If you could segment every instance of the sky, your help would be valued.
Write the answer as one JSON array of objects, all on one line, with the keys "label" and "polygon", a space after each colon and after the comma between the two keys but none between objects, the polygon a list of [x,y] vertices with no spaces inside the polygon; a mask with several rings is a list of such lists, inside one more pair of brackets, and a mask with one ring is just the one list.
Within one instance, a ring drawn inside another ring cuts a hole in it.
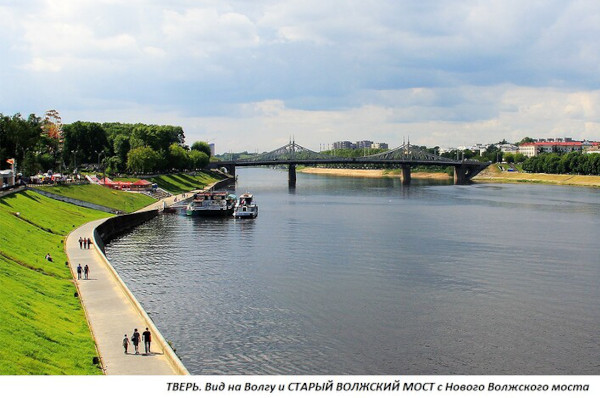
[{"label": "sky", "polygon": [[407,140],[416,145],[450,147],[506,141],[515,142],[524,137],[566,137],[600,140],[600,3],[596,0],[462,0],[444,1],[422,0],[256,0],[252,1],[182,0],[0,0],[0,114],[43,115],[48,109],[56,109],[66,124],[77,121],[118,122],[181,125],[188,145],[198,140],[215,142],[216,152],[269,151],[288,143],[292,137],[299,144],[315,151],[342,140],[384,142],[395,148]]}]

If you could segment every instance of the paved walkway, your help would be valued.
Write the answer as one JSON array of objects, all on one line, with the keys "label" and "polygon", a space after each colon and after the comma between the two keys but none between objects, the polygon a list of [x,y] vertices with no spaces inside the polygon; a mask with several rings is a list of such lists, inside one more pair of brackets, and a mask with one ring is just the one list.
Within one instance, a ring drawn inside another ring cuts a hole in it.
[{"label": "paved walkway", "polygon": [[[75,279],[87,317],[99,351],[105,373],[109,375],[168,375],[189,374],[185,368],[167,345],[160,333],[101,252],[94,245],[89,249],[79,249],[79,237],[93,238],[93,230],[106,219],[89,222],[70,233],[66,242],[66,251],[73,274],[77,278],[77,267],[79,263],[83,267],[87,264],[90,268],[89,280]],[[129,354],[125,354],[121,343],[125,333],[130,339],[135,327],[141,333],[148,327],[152,334],[151,355],[144,355],[144,344],[140,343],[140,355],[131,354],[134,350],[132,344],[129,348]],[[163,204],[159,202],[149,206],[147,210],[155,209]],[[173,202],[176,197],[165,198],[167,205]],[[177,200],[182,199],[179,194]]]},{"label": "paved walkway", "polygon": [[[173,205],[173,204],[182,200],[186,200],[192,197],[194,193],[202,190],[195,190],[187,193],[175,195],[162,199],[138,211],[140,212],[152,210],[161,210],[163,207],[163,202],[167,207]],[[208,189],[212,184],[204,189]]]},{"label": "paved walkway", "polygon": [[[170,348],[156,327],[105,257],[94,243],[90,249],[81,249],[79,245],[79,237],[94,238],[93,230],[107,219],[102,219],[85,224],[68,234],[65,247],[70,266],[75,279],[91,330],[95,339],[105,373],[109,375],[174,375],[189,374],[183,365]],[[152,332],[151,354],[145,356],[143,342],[140,343],[140,355],[135,355],[133,345],[128,348],[129,354],[125,354],[121,343],[126,333],[130,340],[135,327],[141,333],[147,328]],[[188,193],[171,196],[145,207],[139,211],[159,210],[183,199],[189,199],[196,190]],[[77,267],[79,263],[83,267],[87,264],[90,269],[89,280],[77,279]]]}]

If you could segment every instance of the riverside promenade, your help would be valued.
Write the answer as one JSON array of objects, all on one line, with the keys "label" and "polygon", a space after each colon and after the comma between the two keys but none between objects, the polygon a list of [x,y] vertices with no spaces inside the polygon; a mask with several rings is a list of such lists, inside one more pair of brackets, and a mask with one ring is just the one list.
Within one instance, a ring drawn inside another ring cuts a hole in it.
[{"label": "riverside promenade", "polygon": [[[148,316],[95,243],[93,230],[107,219],[101,219],[86,224],[71,232],[66,239],[65,248],[71,269],[101,360],[104,372],[108,375],[185,375],[189,374]],[[147,326],[152,334],[151,354],[145,355],[143,340],[139,346],[140,355],[135,355],[133,344],[128,347],[129,354],[125,354],[122,344],[125,333],[130,340],[135,327],[141,335]],[[77,279],[77,267],[79,263],[83,267],[87,264],[90,269],[89,280]],[[91,238],[93,242],[90,249],[82,249],[79,245],[79,237]],[[182,199],[182,194],[164,199],[165,205],[170,205]],[[139,211],[155,210],[163,206],[163,201],[159,201]]]}]

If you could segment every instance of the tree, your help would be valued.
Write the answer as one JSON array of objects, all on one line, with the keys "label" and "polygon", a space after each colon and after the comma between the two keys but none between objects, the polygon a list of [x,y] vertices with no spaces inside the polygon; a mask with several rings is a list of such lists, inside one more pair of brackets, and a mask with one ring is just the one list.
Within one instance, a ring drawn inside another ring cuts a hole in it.
[{"label": "tree", "polygon": [[526,156],[525,155],[521,153],[517,153],[516,155],[515,153],[515,162],[520,163],[524,162],[526,160]]},{"label": "tree", "polygon": [[211,153],[211,152],[209,144],[205,142],[201,141],[197,141],[192,144],[191,148],[192,150],[196,150],[205,153],[210,159]]},{"label": "tree", "polygon": [[505,153],[504,156],[504,161],[508,163],[514,163],[515,161],[515,155],[512,153]]},{"label": "tree", "polygon": [[131,149],[128,154],[127,165],[128,169],[134,172],[140,172],[144,173],[153,171],[158,170],[160,165],[161,157],[159,153],[153,149],[148,146],[145,146]]},{"label": "tree", "polygon": [[173,169],[182,170],[188,167],[189,161],[188,154],[186,150],[176,143],[174,143],[169,146],[168,159],[168,167]]},{"label": "tree", "polygon": [[550,154],[546,159],[546,173],[555,174],[557,174],[561,172],[560,168],[560,164],[561,156],[556,153],[555,153]]},{"label": "tree", "polygon": [[189,151],[188,155],[190,163],[190,168],[195,169],[200,169],[204,168],[208,165],[209,161],[209,157],[205,154],[207,153],[201,151],[193,149]]},{"label": "tree", "polygon": [[32,151],[26,152],[22,162],[21,163],[21,171],[24,176],[29,176],[37,174],[37,172],[43,170],[41,162],[37,158],[36,153]]},{"label": "tree", "polygon": [[529,137],[525,137],[516,145],[521,145],[525,143],[528,143],[535,142],[535,140]]},{"label": "tree", "polygon": [[63,126],[64,142],[64,152],[63,159],[68,163],[76,162],[80,164],[83,163],[97,163],[97,154],[102,151],[108,154],[110,148],[105,130],[101,124],[93,122],[84,122],[79,121]]},{"label": "tree", "polygon": [[118,135],[113,138],[112,146],[115,156],[119,159],[119,163],[114,163],[114,166],[119,170],[121,170],[121,167],[126,164],[127,160],[127,155],[131,148],[130,145],[129,137],[124,135]]},{"label": "tree", "polygon": [[[41,135],[41,119],[33,114],[29,116],[25,121],[18,112],[11,117],[0,114],[0,160],[3,164],[0,167],[4,167],[5,160],[9,158],[15,158],[17,165],[20,165],[28,152],[42,151],[44,149],[42,143],[46,138]],[[32,161],[30,156],[29,161]]]},{"label": "tree", "polygon": [[106,170],[105,170],[107,174],[111,174],[116,173],[123,170],[123,164],[121,158],[118,156],[113,156],[111,157],[110,157],[105,160],[106,164]]},{"label": "tree", "polygon": [[493,162],[497,162],[498,160],[502,159],[502,153],[500,149],[494,145],[489,145],[486,149],[486,151],[482,154],[482,158],[485,160]]},{"label": "tree", "polygon": [[132,148],[143,146],[148,146],[157,151],[168,151],[170,145],[174,143],[183,144],[184,140],[184,134],[182,128],[178,126],[163,126],[138,124],[133,128],[130,140],[130,144]]}]

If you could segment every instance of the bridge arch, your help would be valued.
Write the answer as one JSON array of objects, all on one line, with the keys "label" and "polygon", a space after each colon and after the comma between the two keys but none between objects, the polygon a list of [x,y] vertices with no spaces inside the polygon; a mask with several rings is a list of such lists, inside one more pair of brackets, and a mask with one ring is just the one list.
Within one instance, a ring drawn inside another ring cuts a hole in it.
[{"label": "bridge arch", "polygon": [[411,167],[422,165],[454,166],[454,184],[468,184],[472,178],[488,166],[491,162],[463,161],[446,158],[430,153],[410,144],[406,144],[391,150],[374,155],[352,158],[336,157],[313,151],[299,145],[294,142],[290,143],[270,152],[261,154],[254,157],[241,160],[220,162],[215,164],[226,168],[234,177],[236,167],[253,166],[265,166],[288,165],[288,179],[290,187],[296,185],[296,165],[303,165],[311,166],[318,165],[368,165],[378,167],[388,166],[402,169],[403,183],[409,184],[411,179]]}]

